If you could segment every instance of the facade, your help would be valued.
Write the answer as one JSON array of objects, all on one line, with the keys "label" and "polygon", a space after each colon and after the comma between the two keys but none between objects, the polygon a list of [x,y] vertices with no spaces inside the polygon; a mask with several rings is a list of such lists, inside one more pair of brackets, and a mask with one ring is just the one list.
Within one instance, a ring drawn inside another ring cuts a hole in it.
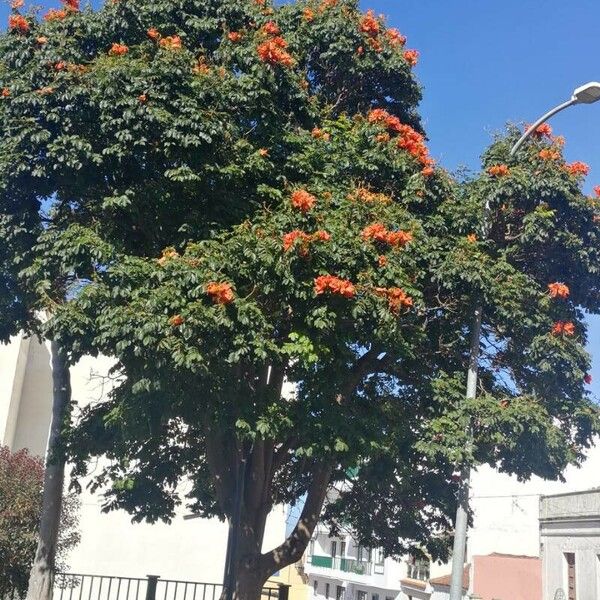
[{"label": "facade", "polygon": [[582,492],[568,493],[542,497],[540,501],[540,529],[544,600],[583,600],[600,598],[600,488]]},{"label": "facade", "polygon": [[[217,519],[193,519],[183,507],[179,509],[171,524],[133,524],[129,515],[121,511],[102,513],[100,496],[84,491],[81,497],[80,527],[81,541],[67,560],[71,572],[76,573],[145,578],[149,574],[158,575],[165,579],[172,579],[218,583],[222,581],[228,527]],[[0,345],[0,444],[8,446],[14,451],[27,447],[33,455],[45,455],[51,413],[52,387],[49,344],[41,344],[36,340],[17,335],[8,345]],[[80,407],[92,402],[99,402],[107,391],[109,383],[105,377],[112,363],[106,358],[85,357],[71,369],[72,397]],[[286,513],[284,507],[277,507],[269,517],[265,537],[265,549],[274,547],[284,540]],[[182,487],[182,497],[186,492],[184,483]]]}]

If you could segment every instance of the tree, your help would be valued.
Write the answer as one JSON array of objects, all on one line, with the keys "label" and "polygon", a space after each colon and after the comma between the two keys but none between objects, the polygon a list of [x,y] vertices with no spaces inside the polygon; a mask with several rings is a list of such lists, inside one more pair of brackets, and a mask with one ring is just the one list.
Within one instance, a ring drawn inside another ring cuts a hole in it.
[{"label": "tree", "polygon": [[[235,598],[255,600],[269,574],[301,558],[320,516],[329,485],[344,480],[343,493],[325,512],[333,529],[350,522],[364,546],[383,546],[388,554],[427,551],[434,557],[446,557],[455,504],[453,472],[458,464],[487,462],[520,476],[559,477],[565,465],[578,462],[598,427],[598,415],[584,387],[590,360],[583,348],[585,329],[578,309],[597,311],[597,208],[580,193],[577,169],[566,170],[560,157],[540,164],[539,151],[557,152],[555,144],[539,139],[511,162],[506,154],[514,132],[494,145],[484,159],[491,171],[472,181],[456,183],[429,158],[415,106],[421,94],[410,69],[419,55],[406,48],[403,36],[372,13],[360,14],[354,0],[299,1],[276,8],[263,0],[155,2],[129,0],[79,12],[74,2],[40,21],[24,16],[0,42],[7,92],[1,106],[7,152],[0,164],[2,180],[34,199],[51,198],[51,206],[28,275],[52,313],[47,332],[76,360],[85,353],[112,355],[119,382],[108,400],[87,410],[67,440],[76,475],[85,475],[90,457],[107,456],[107,467],[93,481],[104,490],[107,510],[125,508],[138,520],[170,519],[181,498],[176,484],[185,477],[194,483],[188,502],[200,514],[233,519],[237,472],[243,473],[242,526],[237,541]],[[485,305],[482,384],[478,402],[463,402],[471,308],[480,299]],[[281,547],[261,552],[266,517],[274,503],[294,503],[306,497],[297,526]],[[479,233],[487,199],[494,225],[489,237]],[[527,260],[536,255],[557,257],[549,262]],[[295,385],[295,394],[285,394],[284,382]],[[63,282],[59,295],[48,282]],[[471,422],[474,440],[465,438]]]},{"label": "tree", "polygon": [[[6,447],[0,447],[0,558],[0,596],[10,598],[14,592],[19,597],[24,597],[27,589],[30,568],[36,551],[39,523],[42,505],[42,486],[44,474],[43,462],[39,459],[31,456],[24,450],[13,453]],[[60,561],[64,560],[69,550],[79,542],[78,526],[79,498],[75,495],[68,495],[63,506],[61,518],[58,556]]]}]

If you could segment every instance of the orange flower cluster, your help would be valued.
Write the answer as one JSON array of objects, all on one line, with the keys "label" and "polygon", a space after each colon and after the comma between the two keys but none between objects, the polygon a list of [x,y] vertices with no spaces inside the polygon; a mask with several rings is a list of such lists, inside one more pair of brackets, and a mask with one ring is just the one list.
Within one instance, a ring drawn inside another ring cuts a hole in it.
[{"label": "orange flower cluster", "polygon": [[403,55],[405,59],[411,67],[413,67],[417,65],[419,57],[419,52],[416,50],[408,50],[404,51]]},{"label": "orange flower cluster", "polygon": [[295,191],[294,191],[291,197],[291,202],[293,207],[303,212],[307,212],[313,208],[316,202],[316,198],[304,189],[300,189]]},{"label": "orange flower cluster", "polygon": [[319,12],[322,13],[329,9],[334,7],[338,4],[338,0],[322,0],[322,1],[319,6]]},{"label": "orange flower cluster", "polygon": [[57,21],[65,19],[68,15],[67,11],[63,9],[49,9],[44,16],[44,20],[49,22],[53,21]]},{"label": "orange flower cluster", "polygon": [[173,327],[177,327],[181,326],[184,322],[184,320],[182,316],[178,314],[173,316],[169,318],[169,324]]},{"label": "orange flower cluster", "polygon": [[262,31],[265,35],[272,36],[276,36],[280,35],[281,32],[279,26],[273,21],[269,21],[262,27]]},{"label": "orange flower cluster", "polygon": [[182,48],[182,45],[180,36],[175,35],[173,36],[167,36],[159,40],[159,45],[168,50],[178,50]]},{"label": "orange flower cluster", "polygon": [[332,275],[323,275],[314,279],[314,290],[316,295],[321,295],[327,292],[340,295],[346,298],[352,298],[356,293],[356,288],[352,282],[348,280],[342,279]]},{"label": "orange flower cluster", "polygon": [[433,171],[432,167],[434,162],[430,156],[423,136],[408,125],[402,124],[399,118],[389,113],[383,109],[373,109],[368,116],[368,122],[384,125],[391,132],[397,134],[396,143],[397,147],[406,151],[418,160],[424,168],[423,175],[430,175]]},{"label": "orange flower cluster", "polygon": [[301,240],[300,249],[300,254],[305,257],[308,253],[308,243],[315,241],[321,241],[325,242],[330,240],[331,238],[330,234],[323,230],[319,230],[312,234],[308,234],[300,230],[294,230],[288,233],[283,236],[283,248],[284,252],[288,252],[294,245],[297,240]]},{"label": "orange flower cluster", "polygon": [[309,8],[305,8],[303,11],[303,16],[304,20],[308,22],[312,22],[314,20],[315,16],[314,12],[313,10]]},{"label": "orange flower cluster", "polygon": [[206,64],[205,59],[201,57],[196,64],[195,64],[193,68],[193,72],[198,75],[205,75],[209,73],[210,71],[210,67]]},{"label": "orange flower cluster", "polygon": [[155,41],[157,41],[161,36],[160,32],[155,28],[153,27],[147,30],[147,34],[149,38]]},{"label": "orange flower cluster", "polygon": [[398,287],[386,288],[378,288],[380,287],[374,289],[376,294],[387,298],[389,307],[392,312],[396,314],[400,312],[401,309],[413,307],[413,301],[411,297],[407,295],[405,291]]},{"label": "orange flower cluster", "polygon": [[311,132],[312,137],[316,139],[322,139],[325,141],[329,141],[330,137],[330,134],[326,132],[319,128],[315,127]]},{"label": "orange flower cluster", "polygon": [[388,204],[391,202],[391,198],[385,194],[372,192],[366,188],[360,187],[353,192],[348,196],[348,199],[368,203],[375,203]]},{"label": "orange flower cluster", "polygon": [[596,197],[600,197],[600,185],[596,186],[595,186],[593,191],[596,196]]},{"label": "orange flower cluster", "polygon": [[561,156],[559,151],[550,149],[549,148],[545,148],[539,151],[539,157],[543,160],[547,160],[552,161],[559,160]]},{"label": "orange flower cluster", "polygon": [[562,335],[573,336],[575,333],[575,326],[572,322],[568,321],[559,321],[553,324],[552,330],[552,334],[557,336]]},{"label": "orange flower cluster", "polygon": [[475,234],[471,233],[472,234],[467,235],[467,241],[470,243],[476,243],[477,241],[477,237]]},{"label": "orange flower cluster", "polygon": [[163,267],[167,262],[171,260],[179,257],[179,254],[174,247],[166,247],[162,252],[162,256],[158,259],[158,264]]},{"label": "orange flower cluster", "polygon": [[234,294],[231,285],[228,283],[223,283],[211,282],[207,284],[206,290],[208,294],[215,303],[222,304],[228,304],[234,300]]},{"label": "orange flower cluster", "polygon": [[387,265],[387,257],[384,255],[379,255],[378,258],[377,263],[378,261],[378,266],[382,268]]},{"label": "orange flower cluster", "polygon": [[400,47],[406,45],[407,38],[403,35],[395,28],[391,28],[386,31],[386,36],[389,42],[392,47]]},{"label": "orange flower cluster", "polygon": [[398,231],[390,231],[381,223],[374,223],[362,229],[361,236],[365,241],[371,240],[377,242],[385,243],[391,246],[398,247],[405,247],[413,238],[412,232]]},{"label": "orange flower cluster", "polygon": [[241,33],[236,31],[233,31],[228,33],[228,38],[232,43],[236,43],[240,41],[241,41],[242,37],[243,37]]},{"label": "orange flower cluster", "polygon": [[78,0],[61,0],[69,10],[78,11],[80,8],[80,1]]},{"label": "orange flower cluster", "polygon": [[371,37],[377,37],[380,31],[380,25],[379,21],[376,17],[373,10],[369,10],[363,17],[360,22],[360,31]]},{"label": "orange flower cluster", "polygon": [[570,293],[569,287],[563,283],[556,282],[548,284],[549,295],[553,298],[559,298],[564,299],[568,297]]},{"label": "orange flower cluster", "polygon": [[589,166],[585,163],[580,161],[576,161],[565,166],[565,170],[571,175],[577,176],[580,175],[587,176],[590,170]]},{"label": "orange flower cluster", "polygon": [[6,87],[4,87],[1,92],[0,95],[4,98],[9,97],[10,95],[10,90]]},{"label": "orange flower cluster", "polygon": [[[534,134],[540,137],[546,137],[551,139],[553,131],[551,126],[547,123],[543,123],[535,129]],[[526,130],[528,130],[530,126],[526,126]]]},{"label": "orange flower cluster", "polygon": [[40,36],[36,38],[36,42],[40,45],[43,45],[47,43],[48,42],[48,38],[44,36]]},{"label": "orange flower cluster", "polygon": [[15,10],[22,8],[24,5],[24,0],[14,0],[10,3],[10,7]]},{"label": "orange flower cluster", "polygon": [[509,175],[510,171],[508,166],[504,164],[500,164],[498,165],[494,165],[488,168],[488,173],[492,176],[500,177],[504,176]]},{"label": "orange flower cluster", "polygon": [[138,97],[138,101],[141,103],[146,103],[148,99],[147,94],[140,94]]},{"label": "orange flower cluster", "polygon": [[20,33],[27,33],[30,29],[30,25],[26,18],[21,15],[10,15],[8,22],[9,29],[16,31]]},{"label": "orange flower cluster", "polygon": [[285,50],[288,46],[287,42],[282,37],[278,36],[264,42],[258,46],[257,51],[259,58],[264,62],[271,65],[277,65],[279,64],[287,67],[291,67],[294,61],[291,55]]},{"label": "orange flower cluster", "polygon": [[108,53],[113,56],[122,56],[128,53],[129,49],[126,45],[118,43],[113,43]]}]

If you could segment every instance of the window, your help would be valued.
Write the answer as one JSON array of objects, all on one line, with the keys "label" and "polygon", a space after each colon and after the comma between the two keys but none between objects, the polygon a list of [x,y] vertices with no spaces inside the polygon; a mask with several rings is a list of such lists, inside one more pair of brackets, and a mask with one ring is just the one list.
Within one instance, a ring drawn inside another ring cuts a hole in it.
[{"label": "window", "polygon": [[577,600],[576,581],[576,570],[575,553],[564,553],[567,569],[567,600]]},{"label": "window", "polygon": [[340,556],[343,557],[345,556],[346,550],[346,542],[344,541],[342,541],[340,547]]},{"label": "window", "polygon": [[430,562],[428,559],[418,558],[412,556],[408,558],[407,563],[408,568],[407,570],[407,574],[409,578],[417,580],[425,581],[429,580],[430,576]]},{"label": "window", "polygon": [[313,595],[316,597],[318,594],[318,580],[314,580],[313,585]]},{"label": "window", "polygon": [[357,552],[357,558],[358,562],[362,562],[364,560],[364,556],[365,550],[363,547],[359,546],[358,545]]},{"label": "window", "polygon": [[373,595],[372,593],[372,600],[379,600],[379,594],[374,593]]},{"label": "window", "polygon": [[308,561],[310,563],[314,554],[315,545],[315,541],[314,538],[310,540],[309,547],[309,551],[307,559],[307,563]]},{"label": "window", "polygon": [[325,588],[325,598],[327,598],[328,599],[330,595],[330,584],[328,583],[326,583]]},{"label": "window", "polygon": [[337,543],[336,541],[332,541],[331,544],[331,555],[332,557],[336,557],[337,555]]},{"label": "window", "polygon": [[359,590],[358,592],[357,590],[357,600],[367,600],[367,592]]},{"label": "window", "polygon": [[344,589],[343,587],[338,585],[336,588],[336,600],[344,600]]}]

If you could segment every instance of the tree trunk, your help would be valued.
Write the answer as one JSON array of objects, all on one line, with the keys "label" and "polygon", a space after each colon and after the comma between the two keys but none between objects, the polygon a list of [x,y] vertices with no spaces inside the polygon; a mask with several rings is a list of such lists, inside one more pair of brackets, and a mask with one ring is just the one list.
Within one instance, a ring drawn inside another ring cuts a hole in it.
[{"label": "tree trunk", "polygon": [[62,431],[71,401],[70,375],[65,353],[58,343],[53,341],[51,345],[53,388],[52,419],[49,436],[45,465],[42,507],[38,543],[35,558],[31,569],[27,596],[27,600],[51,600],[53,591],[55,560],[62,504],[65,460],[61,440]]}]

